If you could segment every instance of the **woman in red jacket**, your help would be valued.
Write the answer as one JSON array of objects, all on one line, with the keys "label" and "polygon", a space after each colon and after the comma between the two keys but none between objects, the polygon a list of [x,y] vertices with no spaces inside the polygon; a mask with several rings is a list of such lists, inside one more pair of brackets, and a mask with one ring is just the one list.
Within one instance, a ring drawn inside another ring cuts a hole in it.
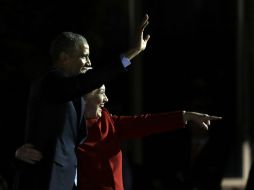
[{"label": "woman in red jacket", "polygon": [[133,138],[138,138],[153,134],[160,133],[168,131],[172,131],[183,128],[188,121],[192,121],[201,126],[207,129],[210,124],[210,120],[222,119],[220,117],[194,112],[177,111],[173,112],[153,114],[147,114],[131,116],[113,116],[104,108],[104,104],[109,101],[105,93],[105,87],[104,85],[99,88],[85,95],[86,109],[85,115],[88,134],[87,139],[77,147],[78,169],[77,173],[78,189],[81,190],[123,190],[122,169],[122,154],[120,146],[122,141]]}]

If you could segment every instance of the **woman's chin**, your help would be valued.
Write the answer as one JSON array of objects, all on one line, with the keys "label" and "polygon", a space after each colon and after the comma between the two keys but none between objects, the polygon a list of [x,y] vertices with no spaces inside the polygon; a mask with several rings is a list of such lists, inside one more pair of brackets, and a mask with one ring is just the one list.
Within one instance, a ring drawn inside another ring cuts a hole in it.
[{"label": "woman's chin", "polygon": [[98,109],[96,115],[97,117],[101,117],[102,115],[102,110],[100,109]]}]

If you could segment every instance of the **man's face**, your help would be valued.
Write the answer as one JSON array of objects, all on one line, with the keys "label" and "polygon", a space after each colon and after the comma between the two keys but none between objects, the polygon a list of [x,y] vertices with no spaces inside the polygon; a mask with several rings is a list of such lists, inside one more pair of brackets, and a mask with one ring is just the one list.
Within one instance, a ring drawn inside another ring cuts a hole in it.
[{"label": "man's face", "polygon": [[67,72],[71,75],[76,75],[81,73],[85,73],[87,70],[92,69],[91,64],[89,57],[90,52],[89,49],[89,45],[86,43],[82,43],[82,45],[81,43],[75,52],[74,52],[70,55],[68,55],[68,59]]},{"label": "man's face", "polygon": [[90,114],[89,116],[92,118],[96,118],[101,117],[102,109],[103,108],[105,103],[108,102],[108,99],[105,92],[106,90],[105,85],[102,85],[100,88],[96,89],[89,93],[85,95],[86,109]]}]

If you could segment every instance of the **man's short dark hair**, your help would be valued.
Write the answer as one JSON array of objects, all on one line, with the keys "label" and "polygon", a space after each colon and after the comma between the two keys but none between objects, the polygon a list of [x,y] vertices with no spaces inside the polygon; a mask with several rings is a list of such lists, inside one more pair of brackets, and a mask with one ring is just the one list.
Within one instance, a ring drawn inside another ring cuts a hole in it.
[{"label": "man's short dark hair", "polygon": [[60,53],[64,52],[68,54],[70,54],[77,50],[78,46],[83,43],[87,43],[87,40],[81,35],[76,33],[70,32],[62,32],[53,40],[50,49],[50,54],[53,62],[57,61],[59,57]]}]

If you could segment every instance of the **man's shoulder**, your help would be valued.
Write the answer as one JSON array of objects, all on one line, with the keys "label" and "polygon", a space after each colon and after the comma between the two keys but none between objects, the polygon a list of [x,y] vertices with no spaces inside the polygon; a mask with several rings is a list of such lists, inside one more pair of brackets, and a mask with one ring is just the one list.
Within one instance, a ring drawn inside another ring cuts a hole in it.
[{"label": "man's shoulder", "polygon": [[33,85],[38,85],[38,84],[54,78],[61,77],[63,77],[64,76],[62,72],[61,72],[55,68],[51,68],[47,70],[38,75],[32,82]]}]

